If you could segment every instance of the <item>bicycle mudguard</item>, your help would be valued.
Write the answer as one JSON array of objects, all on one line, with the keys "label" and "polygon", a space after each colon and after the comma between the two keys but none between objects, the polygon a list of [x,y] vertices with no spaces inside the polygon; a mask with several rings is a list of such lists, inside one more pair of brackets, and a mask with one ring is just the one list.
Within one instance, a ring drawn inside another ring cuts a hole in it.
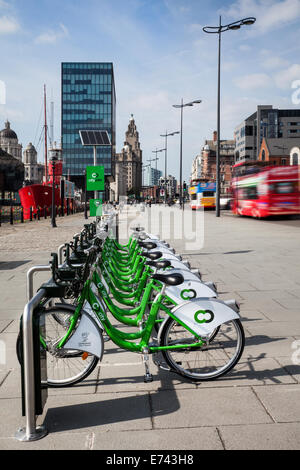
[{"label": "bicycle mudguard", "polygon": [[[218,326],[231,320],[236,320],[241,318],[238,312],[221,300],[214,298],[197,298],[178,305],[171,310],[172,316],[180,321],[181,324],[186,326],[191,331],[202,337],[210,336]],[[162,326],[160,330],[162,332]]]},{"label": "bicycle mudguard", "polygon": [[[180,302],[194,299],[199,298],[216,298],[217,296],[216,292],[212,289],[199,281],[193,280],[188,280],[183,283],[177,286],[166,286],[165,294],[177,303]],[[183,271],[180,273],[184,275]]]},{"label": "bicycle mudguard", "polygon": [[103,343],[102,332],[98,323],[90,316],[89,312],[82,311],[82,315],[81,315],[79,324],[74,333],[64,346],[63,349],[77,350],[90,353],[96,356],[101,360],[103,353],[104,348]]}]

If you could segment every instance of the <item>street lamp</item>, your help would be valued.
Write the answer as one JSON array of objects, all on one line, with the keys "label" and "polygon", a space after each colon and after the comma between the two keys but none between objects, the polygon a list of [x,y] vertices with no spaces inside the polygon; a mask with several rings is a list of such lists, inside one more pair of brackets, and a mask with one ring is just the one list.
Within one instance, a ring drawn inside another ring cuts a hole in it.
[{"label": "street lamp", "polygon": [[199,104],[203,101],[201,100],[196,100],[184,104],[182,98],[181,100],[181,104],[175,105],[172,106],[175,108],[180,108],[181,110],[181,121],[180,140],[180,199],[180,209],[181,207],[184,211],[184,204],[182,192],[182,137],[183,117],[183,108],[188,106],[192,106],[195,104]]},{"label": "street lamp", "polygon": [[218,58],[218,93],[217,116],[217,142],[216,165],[216,216],[220,218],[220,73],[221,51],[221,33],[230,30],[235,30],[240,29],[241,26],[246,25],[250,25],[255,24],[256,18],[252,17],[248,17],[235,22],[224,25],[221,24],[221,15],[219,18],[219,26],[205,26],[202,30],[206,33],[219,35]]},{"label": "street lamp", "polygon": [[167,190],[166,192],[167,186],[167,182],[166,184],[167,178],[167,139],[169,136],[173,136],[177,134],[180,134],[180,131],[177,131],[169,133],[166,130],[166,133],[160,136],[165,138],[165,176],[165,184],[164,195],[165,205],[167,201]]}]

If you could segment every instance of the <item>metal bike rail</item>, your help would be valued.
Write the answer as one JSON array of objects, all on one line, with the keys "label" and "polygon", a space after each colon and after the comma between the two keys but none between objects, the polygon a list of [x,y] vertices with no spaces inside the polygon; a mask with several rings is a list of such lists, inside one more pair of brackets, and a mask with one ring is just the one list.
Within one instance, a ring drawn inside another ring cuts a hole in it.
[{"label": "metal bike rail", "polygon": [[35,272],[42,272],[51,271],[51,269],[50,265],[41,265],[39,266],[34,266],[27,271],[27,286],[26,284],[27,300],[28,302],[32,299],[33,295],[33,276]]},{"label": "metal bike rail", "polygon": [[33,316],[34,310],[38,305],[46,293],[45,289],[41,289],[37,293],[26,305],[24,309],[22,323],[23,321],[23,343],[24,365],[24,378],[25,400],[25,405],[26,427],[18,430],[15,436],[17,440],[27,442],[40,439],[47,435],[48,431],[44,426],[36,426],[35,399],[35,386],[34,363],[33,336]]},{"label": "metal bike rail", "polygon": [[63,249],[65,248],[65,244],[63,244],[59,246],[58,251],[58,263],[61,264],[63,263]]},{"label": "metal bike rail", "polygon": [[33,316],[34,310],[38,305],[46,293],[46,289],[40,289],[33,297],[33,277],[36,272],[43,272],[50,271],[51,267],[48,265],[42,265],[38,266],[34,266],[27,271],[27,286],[26,284],[27,303],[24,308],[22,320],[23,332],[23,344],[24,366],[24,381],[25,403],[25,407],[26,427],[18,430],[15,436],[18,441],[31,441],[40,439],[45,436],[48,432],[43,426],[36,427],[35,398],[35,386],[34,363],[33,332]]}]

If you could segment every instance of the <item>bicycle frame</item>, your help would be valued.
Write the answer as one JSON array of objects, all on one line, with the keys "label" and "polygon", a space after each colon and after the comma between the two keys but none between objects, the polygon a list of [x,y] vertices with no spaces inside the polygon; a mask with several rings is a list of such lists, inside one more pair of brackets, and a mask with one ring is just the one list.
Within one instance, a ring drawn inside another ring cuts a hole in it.
[{"label": "bicycle frame", "polygon": [[[140,331],[133,333],[124,333],[113,326],[110,322],[101,299],[97,295],[97,285],[93,290],[93,272],[90,277],[86,282],[82,292],[78,299],[78,304],[71,319],[69,329],[64,337],[63,337],[56,348],[60,349],[64,347],[74,330],[81,313],[84,307],[85,302],[88,302],[94,314],[95,314],[106,333],[115,344],[123,349],[133,352],[142,353],[146,350],[150,353],[154,353],[159,351],[166,350],[182,349],[195,347],[199,348],[205,343],[198,334],[193,331],[177,318],[172,313],[163,302],[164,298],[164,286],[158,294],[153,302],[147,319],[143,325],[141,321]],[[190,344],[178,344],[171,346],[156,346],[149,343],[158,312],[161,308],[192,334],[198,342]],[[152,279],[148,285],[149,293],[154,287],[154,282]],[[132,340],[140,340],[135,342]]]}]

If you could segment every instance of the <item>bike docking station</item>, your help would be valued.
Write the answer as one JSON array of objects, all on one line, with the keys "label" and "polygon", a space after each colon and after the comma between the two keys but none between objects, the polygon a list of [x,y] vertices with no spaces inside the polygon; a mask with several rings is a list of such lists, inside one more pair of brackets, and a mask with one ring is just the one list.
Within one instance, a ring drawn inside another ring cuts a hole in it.
[{"label": "bike docking station", "polygon": [[[54,288],[53,293],[57,291],[57,287],[53,285],[53,279],[50,279],[47,283],[40,287],[34,296],[34,274],[38,272],[51,272],[51,265],[45,265],[33,266],[27,271],[26,278],[26,291],[27,303],[24,308],[22,317],[20,321],[20,327],[21,349],[20,353],[21,377],[21,388],[22,396],[21,400],[22,416],[25,417],[25,426],[18,429],[15,435],[15,439],[22,442],[29,442],[41,439],[47,435],[48,431],[44,425],[37,427],[36,420],[37,416],[42,415],[48,396],[47,373],[47,350],[40,347],[40,335],[46,335],[46,330],[45,323],[41,316],[37,317],[36,310],[42,300],[51,294],[51,287]],[[63,268],[63,255],[65,244],[61,244],[58,249],[58,258],[59,266]],[[76,233],[73,238],[80,237],[81,233]],[[49,304],[52,305],[51,298]],[[42,287],[47,285],[46,289]]]},{"label": "bike docking station", "polygon": [[[149,365],[150,355],[158,369],[163,369],[195,382],[213,380],[226,374],[237,364],[243,352],[245,339],[239,313],[239,304],[234,300],[223,301],[219,298],[216,286],[211,282],[202,282],[199,270],[192,269],[187,261],[157,235],[149,234],[139,224],[131,227],[132,233],[127,244],[119,244],[119,217],[116,211],[105,212],[93,222],[85,225],[80,233],[75,234],[72,241],[59,246],[57,253],[51,253],[52,259],[48,266],[33,266],[27,273],[27,300],[20,324],[20,331],[17,341],[17,353],[21,368],[22,398],[22,414],[26,419],[25,427],[18,430],[15,436],[18,441],[28,442],[41,439],[49,433],[45,426],[37,426],[36,417],[42,415],[48,396],[48,388],[72,386],[86,379],[102,359],[106,342],[110,340],[120,348],[142,356],[145,369],[144,383],[152,382],[153,378]],[[33,279],[35,273],[49,271],[52,275],[49,280],[41,285],[34,296]],[[128,332],[117,327],[118,323],[136,330]],[[60,367],[66,361],[66,368]]]},{"label": "bike docking station", "polygon": [[33,297],[33,276],[35,272],[50,271],[50,266],[34,266],[27,273],[27,298],[28,302],[24,309],[20,327],[21,339],[21,375],[22,397],[22,416],[26,416],[26,427],[18,430],[15,436],[18,441],[28,442],[37,440],[42,438],[48,434],[47,429],[43,426],[36,426],[36,416],[42,414],[48,396],[47,385],[47,369],[46,350],[40,349],[40,331],[46,327],[41,324],[41,319],[35,316],[35,310],[46,293],[45,289],[40,289]]}]

